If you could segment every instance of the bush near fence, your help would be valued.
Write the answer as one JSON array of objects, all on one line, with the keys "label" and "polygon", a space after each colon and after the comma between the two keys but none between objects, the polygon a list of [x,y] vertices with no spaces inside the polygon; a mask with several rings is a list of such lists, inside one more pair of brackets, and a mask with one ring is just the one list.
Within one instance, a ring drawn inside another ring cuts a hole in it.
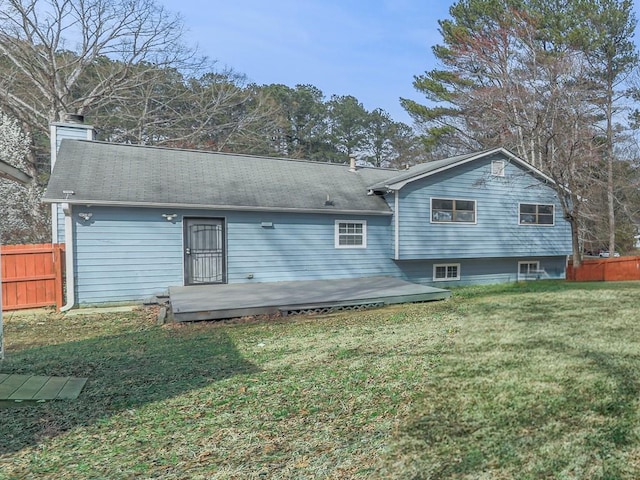
[{"label": "bush near fence", "polygon": [[573,267],[572,261],[569,261],[567,268],[566,279],[572,281],[623,281],[640,280],[640,256],[629,256],[627,257],[589,259],[584,259],[582,264],[577,269]]}]

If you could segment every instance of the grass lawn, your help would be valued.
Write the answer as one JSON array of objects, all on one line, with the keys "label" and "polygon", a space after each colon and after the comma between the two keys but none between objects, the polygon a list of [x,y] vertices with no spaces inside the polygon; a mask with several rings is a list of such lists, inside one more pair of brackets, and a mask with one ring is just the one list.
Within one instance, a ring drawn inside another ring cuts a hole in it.
[{"label": "grass lawn", "polygon": [[0,406],[0,479],[103,479],[137,478],[196,479],[374,479],[637,479],[640,475],[640,283],[582,284],[541,282],[458,289],[448,301],[328,315],[269,320],[159,325],[149,312],[64,317],[53,313],[5,315],[7,358],[0,366],[0,372],[90,377],[78,400]]}]

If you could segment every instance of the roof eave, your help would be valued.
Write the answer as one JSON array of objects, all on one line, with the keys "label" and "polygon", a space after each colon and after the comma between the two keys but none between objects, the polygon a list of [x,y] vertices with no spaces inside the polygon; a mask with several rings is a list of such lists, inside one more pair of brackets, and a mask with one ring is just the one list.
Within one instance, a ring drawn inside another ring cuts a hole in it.
[{"label": "roof eave", "polygon": [[129,207],[152,208],[192,209],[203,210],[251,211],[281,213],[310,213],[333,214],[368,215],[388,216],[392,215],[391,210],[364,210],[354,209],[324,208],[311,209],[307,208],[275,207],[245,206],[223,205],[191,204],[187,203],[139,202],[107,201],[80,199],[50,198],[45,198],[41,201],[45,203],[67,203],[71,205],[110,207]]}]

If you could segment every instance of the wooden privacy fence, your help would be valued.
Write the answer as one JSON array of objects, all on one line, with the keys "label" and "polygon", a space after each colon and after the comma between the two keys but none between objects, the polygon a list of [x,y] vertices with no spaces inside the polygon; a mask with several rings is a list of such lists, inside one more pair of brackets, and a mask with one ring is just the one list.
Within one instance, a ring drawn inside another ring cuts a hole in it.
[{"label": "wooden privacy fence", "polygon": [[567,267],[567,272],[566,276],[567,280],[578,281],[619,281],[640,280],[640,256],[628,257],[605,258],[591,259],[584,259],[582,265],[574,269],[571,260]]},{"label": "wooden privacy fence", "polygon": [[56,305],[59,309],[63,304],[63,282],[64,244],[35,244],[33,245],[9,245],[1,247],[2,281],[2,309],[11,310],[33,308]]}]

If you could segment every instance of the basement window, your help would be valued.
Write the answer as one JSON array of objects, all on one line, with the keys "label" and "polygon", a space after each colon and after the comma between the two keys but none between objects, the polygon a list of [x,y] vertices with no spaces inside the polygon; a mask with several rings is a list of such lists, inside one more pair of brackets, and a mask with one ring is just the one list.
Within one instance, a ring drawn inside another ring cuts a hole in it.
[{"label": "basement window", "polygon": [[460,280],[460,264],[434,264],[433,269],[433,281],[447,281]]},{"label": "basement window", "polygon": [[519,261],[518,264],[518,280],[522,281],[525,280],[536,280],[540,278],[541,274],[540,265],[538,261]]}]

